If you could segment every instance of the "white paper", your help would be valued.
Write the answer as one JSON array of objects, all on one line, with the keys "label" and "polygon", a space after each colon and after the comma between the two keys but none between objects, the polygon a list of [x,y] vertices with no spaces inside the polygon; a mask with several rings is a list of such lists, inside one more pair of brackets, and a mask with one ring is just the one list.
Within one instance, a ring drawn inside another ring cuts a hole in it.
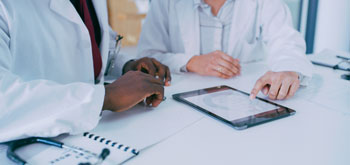
[{"label": "white paper", "polygon": [[[203,115],[195,110],[193,110],[185,105],[180,104],[169,98],[156,109],[143,105],[139,105],[127,111],[120,113],[105,112],[98,126],[90,132],[94,134],[123,144],[139,150],[142,155],[142,151],[158,143],[163,141],[179,132],[201,119]],[[76,164],[82,162],[89,162],[93,163],[97,160],[93,157],[89,157],[88,160],[85,156],[80,156],[80,153],[75,153],[71,151],[51,147],[48,149],[43,151],[31,158],[28,162],[34,164],[51,164],[52,160],[54,165],[69,164]],[[99,154],[106,145],[102,145],[93,140],[78,135],[76,136],[71,136],[59,140],[70,146],[76,146],[83,149]],[[117,164],[125,161],[132,157],[132,154],[116,150],[113,154],[117,156],[109,156],[104,164]],[[71,154],[68,158],[66,154]],[[79,158],[75,158],[75,156],[79,156]]]},{"label": "white paper", "polygon": [[350,83],[344,80],[339,79],[338,77],[335,79],[324,79],[320,74],[314,74],[309,86],[300,88],[294,97],[311,102],[324,107],[327,107],[328,110],[330,110],[342,113],[345,115],[350,115]]},{"label": "white paper", "polygon": [[323,63],[321,64],[326,64],[334,66],[337,65],[341,68],[345,69],[350,68],[350,61],[347,61],[340,58],[335,57],[338,56],[342,56],[340,57],[350,58],[350,55],[348,54],[336,52],[328,50],[325,50],[321,52],[321,53],[313,55],[307,55],[308,59],[314,62]]}]

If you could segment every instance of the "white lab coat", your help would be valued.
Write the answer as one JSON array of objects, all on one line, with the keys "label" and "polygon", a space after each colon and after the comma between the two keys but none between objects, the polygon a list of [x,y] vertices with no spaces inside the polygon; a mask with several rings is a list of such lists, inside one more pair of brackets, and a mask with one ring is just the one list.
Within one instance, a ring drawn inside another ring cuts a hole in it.
[{"label": "white lab coat", "polygon": [[[95,86],[91,44],[88,31],[75,9],[69,0],[32,0],[28,1],[14,0],[0,0],[0,142],[31,136],[54,136],[64,133],[70,133],[75,134],[90,130],[97,125],[103,104],[105,91],[103,85],[104,77],[102,72],[99,78],[100,83]],[[106,69],[108,55],[114,44],[113,33],[109,27],[106,0],[92,0],[100,23],[102,39],[100,48],[103,64],[102,71]],[[121,69],[117,68],[120,74]]]},{"label": "white lab coat", "polygon": [[[302,35],[293,29],[290,12],[287,6],[280,0],[235,0],[228,50],[228,54],[235,58],[240,59],[241,63],[246,63],[265,59],[270,70],[275,71],[293,71],[298,72],[310,78],[312,74],[312,66],[305,54],[306,45]],[[138,54],[140,57],[145,56],[151,56],[168,65],[173,73],[180,72],[182,67],[186,65],[189,60],[192,56],[200,54],[200,34],[199,15],[198,10],[194,8],[194,0],[152,0],[151,7],[144,23],[138,48]]]}]

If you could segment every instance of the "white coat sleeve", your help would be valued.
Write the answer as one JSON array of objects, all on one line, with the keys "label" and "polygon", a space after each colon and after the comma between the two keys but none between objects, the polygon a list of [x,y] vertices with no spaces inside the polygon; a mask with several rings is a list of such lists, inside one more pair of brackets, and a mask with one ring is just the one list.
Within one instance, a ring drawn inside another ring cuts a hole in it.
[{"label": "white coat sleeve", "polygon": [[184,65],[185,66],[192,56],[184,53],[170,53],[173,52],[171,45],[171,39],[169,35],[169,19],[168,13],[169,9],[169,0],[152,0],[151,6],[143,26],[138,46],[138,58],[145,57],[152,57],[158,60],[169,67],[172,73],[179,73]]},{"label": "white coat sleeve", "polygon": [[[11,24],[7,18],[7,14],[4,8],[0,8],[0,142],[2,142],[34,136],[47,137],[52,137],[64,133],[76,134],[93,129],[99,121],[105,93],[103,85],[96,85],[84,83],[59,84],[55,82],[41,79],[29,81],[23,81],[21,77],[11,72],[11,66],[13,58],[10,47],[11,40],[10,31]],[[30,67],[27,71],[30,72]]]},{"label": "white coat sleeve", "polygon": [[[287,6],[280,0],[268,0],[263,4],[261,16],[262,20],[263,32],[264,40],[267,44],[268,60],[267,58],[268,65],[272,71],[292,71],[297,72],[303,75],[306,79],[310,79],[312,75],[312,66],[311,62],[307,58],[305,53],[306,51],[306,45],[302,35],[293,28],[292,22],[292,18],[289,10]],[[303,83],[307,85],[307,82]]]}]

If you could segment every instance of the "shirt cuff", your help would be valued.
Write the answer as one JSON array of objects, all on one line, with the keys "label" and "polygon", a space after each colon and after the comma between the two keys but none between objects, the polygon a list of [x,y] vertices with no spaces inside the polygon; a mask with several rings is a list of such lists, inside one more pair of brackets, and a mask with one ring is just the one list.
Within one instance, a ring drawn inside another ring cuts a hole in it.
[{"label": "shirt cuff", "polygon": [[184,67],[183,65],[180,69],[180,72],[188,72],[187,67],[185,64]]},{"label": "shirt cuff", "polygon": [[301,86],[308,86],[309,85],[310,77],[308,77],[298,72],[297,71],[299,81]]}]

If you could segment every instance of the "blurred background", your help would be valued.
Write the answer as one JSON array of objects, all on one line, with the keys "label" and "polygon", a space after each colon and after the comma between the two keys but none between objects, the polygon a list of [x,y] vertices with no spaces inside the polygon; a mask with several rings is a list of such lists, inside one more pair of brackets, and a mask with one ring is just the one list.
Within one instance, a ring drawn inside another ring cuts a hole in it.
[{"label": "blurred background", "polygon": [[[350,52],[350,0],[284,0],[292,12],[294,28],[301,32],[304,36],[307,44],[307,53],[318,53],[325,49],[329,49],[337,51],[341,51]],[[147,14],[150,4],[149,0],[108,0],[110,23],[113,29],[125,37],[123,41],[123,46],[129,47],[132,46],[136,46],[138,41],[142,26],[142,23]]]}]

